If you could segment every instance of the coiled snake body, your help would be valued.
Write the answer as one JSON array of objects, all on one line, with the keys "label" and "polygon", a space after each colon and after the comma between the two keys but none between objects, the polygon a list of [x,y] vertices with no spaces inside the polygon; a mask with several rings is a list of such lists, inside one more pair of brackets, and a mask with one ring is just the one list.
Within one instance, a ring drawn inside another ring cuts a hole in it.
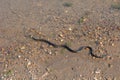
[{"label": "coiled snake body", "polygon": [[89,49],[89,54],[93,57],[98,58],[102,58],[106,56],[107,55],[98,56],[93,53],[93,51],[92,47],[88,46],[82,46],[80,47],[76,50],[71,49],[71,48],[64,44],[65,45],[58,45],[47,40],[43,39],[39,39],[32,36],[28,36],[31,38],[36,41],[39,41],[44,42],[54,47],[55,48],[61,48],[59,47],[64,48],[73,53],[77,53],[83,49]]}]

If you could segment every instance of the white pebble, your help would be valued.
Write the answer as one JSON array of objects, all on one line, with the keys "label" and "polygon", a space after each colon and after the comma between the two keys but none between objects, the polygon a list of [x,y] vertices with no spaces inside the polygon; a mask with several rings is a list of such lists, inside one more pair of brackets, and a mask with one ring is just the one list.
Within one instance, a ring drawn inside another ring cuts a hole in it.
[{"label": "white pebble", "polygon": [[71,29],[73,28],[69,28],[69,31],[73,30]]}]

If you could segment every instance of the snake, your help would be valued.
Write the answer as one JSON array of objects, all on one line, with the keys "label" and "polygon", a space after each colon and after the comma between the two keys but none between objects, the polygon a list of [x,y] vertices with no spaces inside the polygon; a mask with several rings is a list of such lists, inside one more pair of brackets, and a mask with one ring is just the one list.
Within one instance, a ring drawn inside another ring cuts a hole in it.
[{"label": "snake", "polygon": [[82,46],[75,50],[74,50],[65,44],[61,45],[56,44],[49,41],[45,39],[38,38],[28,35],[30,36],[26,36],[28,37],[35,41],[43,42],[48,44],[54,47],[55,48],[64,48],[69,51],[73,53],[77,53],[84,49],[88,49],[89,50],[89,54],[93,57],[98,58],[103,58],[107,55],[103,55],[99,56],[93,53],[93,48],[89,46]]}]

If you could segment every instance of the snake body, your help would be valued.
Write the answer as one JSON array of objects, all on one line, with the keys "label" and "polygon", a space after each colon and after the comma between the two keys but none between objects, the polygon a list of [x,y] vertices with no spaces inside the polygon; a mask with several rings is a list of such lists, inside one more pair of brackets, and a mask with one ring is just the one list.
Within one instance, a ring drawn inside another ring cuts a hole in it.
[{"label": "snake body", "polygon": [[39,39],[32,36],[29,37],[36,41],[44,42],[54,47],[55,48],[64,48],[73,53],[77,53],[82,50],[85,49],[89,49],[89,54],[93,57],[98,58],[102,58],[106,56],[107,55],[98,56],[93,53],[93,51],[92,47],[88,46],[82,46],[80,47],[76,50],[71,49],[70,47],[64,44],[65,45],[58,45],[47,40],[43,39]]}]

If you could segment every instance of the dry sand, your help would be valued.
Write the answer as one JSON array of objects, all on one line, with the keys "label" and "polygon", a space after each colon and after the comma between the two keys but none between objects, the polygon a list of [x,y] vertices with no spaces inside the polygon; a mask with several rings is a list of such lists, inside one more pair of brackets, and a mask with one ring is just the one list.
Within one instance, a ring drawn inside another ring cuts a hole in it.
[{"label": "dry sand", "polygon": [[[120,2],[116,0],[0,0],[0,80],[120,80],[120,23]],[[83,50],[77,54],[74,54],[64,49],[60,48],[54,48],[45,43],[35,41],[24,36],[27,35],[34,35],[32,36],[43,38],[52,42],[59,44],[68,44],[71,48],[76,49],[81,46],[87,45],[93,47],[95,55],[102,55],[107,54],[106,58],[100,59],[93,58],[88,54],[88,50]]]}]

